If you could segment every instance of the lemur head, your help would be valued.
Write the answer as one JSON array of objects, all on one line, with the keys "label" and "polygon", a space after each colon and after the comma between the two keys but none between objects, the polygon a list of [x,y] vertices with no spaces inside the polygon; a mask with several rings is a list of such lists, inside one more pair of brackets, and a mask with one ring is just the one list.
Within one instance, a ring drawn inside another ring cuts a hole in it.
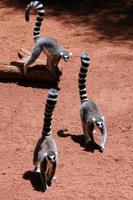
[{"label": "lemur head", "polygon": [[72,55],[72,53],[70,53],[67,51],[64,51],[60,52],[61,59],[62,57],[66,63]]},{"label": "lemur head", "polygon": [[102,129],[104,124],[104,117],[102,116],[103,117],[92,118],[92,120],[99,129]]},{"label": "lemur head", "polygon": [[83,65],[88,67],[88,66],[90,62],[90,57],[88,53],[85,52],[81,54],[81,61]]},{"label": "lemur head", "polygon": [[50,162],[51,163],[55,163],[56,161],[56,153],[54,151],[50,151],[47,156],[47,158]]}]

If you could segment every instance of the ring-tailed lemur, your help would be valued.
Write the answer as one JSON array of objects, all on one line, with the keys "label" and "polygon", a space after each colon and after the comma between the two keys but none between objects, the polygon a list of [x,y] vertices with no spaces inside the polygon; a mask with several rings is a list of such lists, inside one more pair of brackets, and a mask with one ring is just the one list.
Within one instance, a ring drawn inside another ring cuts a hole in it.
[{"label": "ring-tailed lemur", "polygon": [[83,130],[85,139],[85,142],[86,146],[91,144],[92,146],[96,144],[94,138],[93,134],[95,130],[95,127],[98,127],[100,131],[102,136],[101,143],[98,148],[100,152],[103,152],[106,141],[107,134],[105,120],[103,115],[96,104],[96,103],[90,100],[89,99],[87,95],[86,88],[86,81],[88,69],[90,61],[90,58],[88,54],[87,53],[83,53],[82,55],[81,53],[81,64],[78,81],[80,98],[81,102],[80,115],[82,123]]},{"label": "ring-tailed lemur", "polygon": [[46,67],[52,72],[54,72],[58,66],[59,63],[61,58],[66,62],[68,61],[72,54],[73,53],[71,53],[64,49],[64,47],[55,39],[54,38],[45,36],[46,37],[40,37],[40,29],[44,15],[45,11],[44,9],[44,5],[38,0],[34,1],[32,1],[27,5],[25,13],[25,18],[28,22],[29,18],[29,14],[32,7],[34,7],[37,11],[37,16],[36,20],[33,34],[34,36],[35,45],[32,52],[30,56],[27,60],[24,65],[24,74],[27,74],[27,70],[28,66],[34,63],[41,53],[42,51],[46,54],[47,60]]},{"label": "ring-tailed lemur", "polygon": [[35,148],[33,158],[33,163],[35,167],[34,171],[36,172],[40,172],[41,178],[43,185],[43,190],[45,191],[52,183],[52,181],[56,171],[58,159],[57,156],[57,147],[54,139],[52,138],[51,133],[51,124],[53,112],[56,104],[58,95],[58,91],[55,89],[49,89],[48,92],[48,96],[47,101],[45,107],[45,111],[44,124],[41,138],[38,141]]}]

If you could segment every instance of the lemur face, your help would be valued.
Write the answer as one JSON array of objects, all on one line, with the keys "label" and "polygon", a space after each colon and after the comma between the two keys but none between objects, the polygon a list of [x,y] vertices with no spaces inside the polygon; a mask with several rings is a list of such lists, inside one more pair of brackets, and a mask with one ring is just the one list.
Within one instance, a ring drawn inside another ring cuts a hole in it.
[{"label": "lemur face", "polygon": [[62,58],[63,58],[66,63],[72,55],[72,53],[70,53],[66,51],[67,52],[61,52],[60,54]]},{"label": "lemur face", "polygon": [[103,121],[97,121],[95,122],[97,127],[100,129],[102,129],[103,125]]},{"label": "lemur face", "polygon": [[102,117],[98,117],[100,118],[93,118],[93,122],[95,122],[96,126],[100,129],[102,129],[104,124],[104,118]]}]

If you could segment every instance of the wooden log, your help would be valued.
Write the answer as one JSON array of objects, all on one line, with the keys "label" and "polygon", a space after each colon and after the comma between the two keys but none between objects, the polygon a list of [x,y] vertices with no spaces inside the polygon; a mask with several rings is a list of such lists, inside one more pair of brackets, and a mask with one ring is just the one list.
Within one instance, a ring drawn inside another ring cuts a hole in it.
[{"label": "wooden log", "polygon": [[53,84],[53,83],[57,84],[60,80],[60,77],[62,74],[58,67],[57,68],[54,73],[49,71],[44,64],[43,60],[37,59],[35,63],[28,68],[28,72],[27,75],[24,75],[23,70],[23,66],[25,61],[28,57],[30,54],[30,52],[24,49],[20,49],[18,52],[18,55],[20,59],[17,61],[13,61],[9,63],[3,64],[5,63],[0,63],[0,78],[3,79],[15,79],[16,81],[23,80],[35,82],[46,83]]},{"label": "wooden log", "polygon": [[[31,53],[31,52],[23,48],[22,48],[18,50],[18,56],[21,60],[22,62],[26,60],[28,56],[29,57]],[[35,64],[40,64],[45,65],[45,63],[42,59],[41,61],[39,58],[35,61]],[[32,66],[32,65],[31,64],[31,66]]]}]

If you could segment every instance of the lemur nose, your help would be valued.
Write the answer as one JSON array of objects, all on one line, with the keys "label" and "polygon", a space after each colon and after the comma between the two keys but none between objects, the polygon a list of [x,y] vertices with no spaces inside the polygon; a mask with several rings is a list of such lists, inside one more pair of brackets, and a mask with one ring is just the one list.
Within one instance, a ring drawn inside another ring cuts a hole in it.
[{"label": "lemur nose", "polygon": [[102,122],[99,124],[100,128],[102,127]]},{"label": "lemur nose", "polygon": [[68,61],[68,57],[64,58],[64,61],[67,62]]}]

